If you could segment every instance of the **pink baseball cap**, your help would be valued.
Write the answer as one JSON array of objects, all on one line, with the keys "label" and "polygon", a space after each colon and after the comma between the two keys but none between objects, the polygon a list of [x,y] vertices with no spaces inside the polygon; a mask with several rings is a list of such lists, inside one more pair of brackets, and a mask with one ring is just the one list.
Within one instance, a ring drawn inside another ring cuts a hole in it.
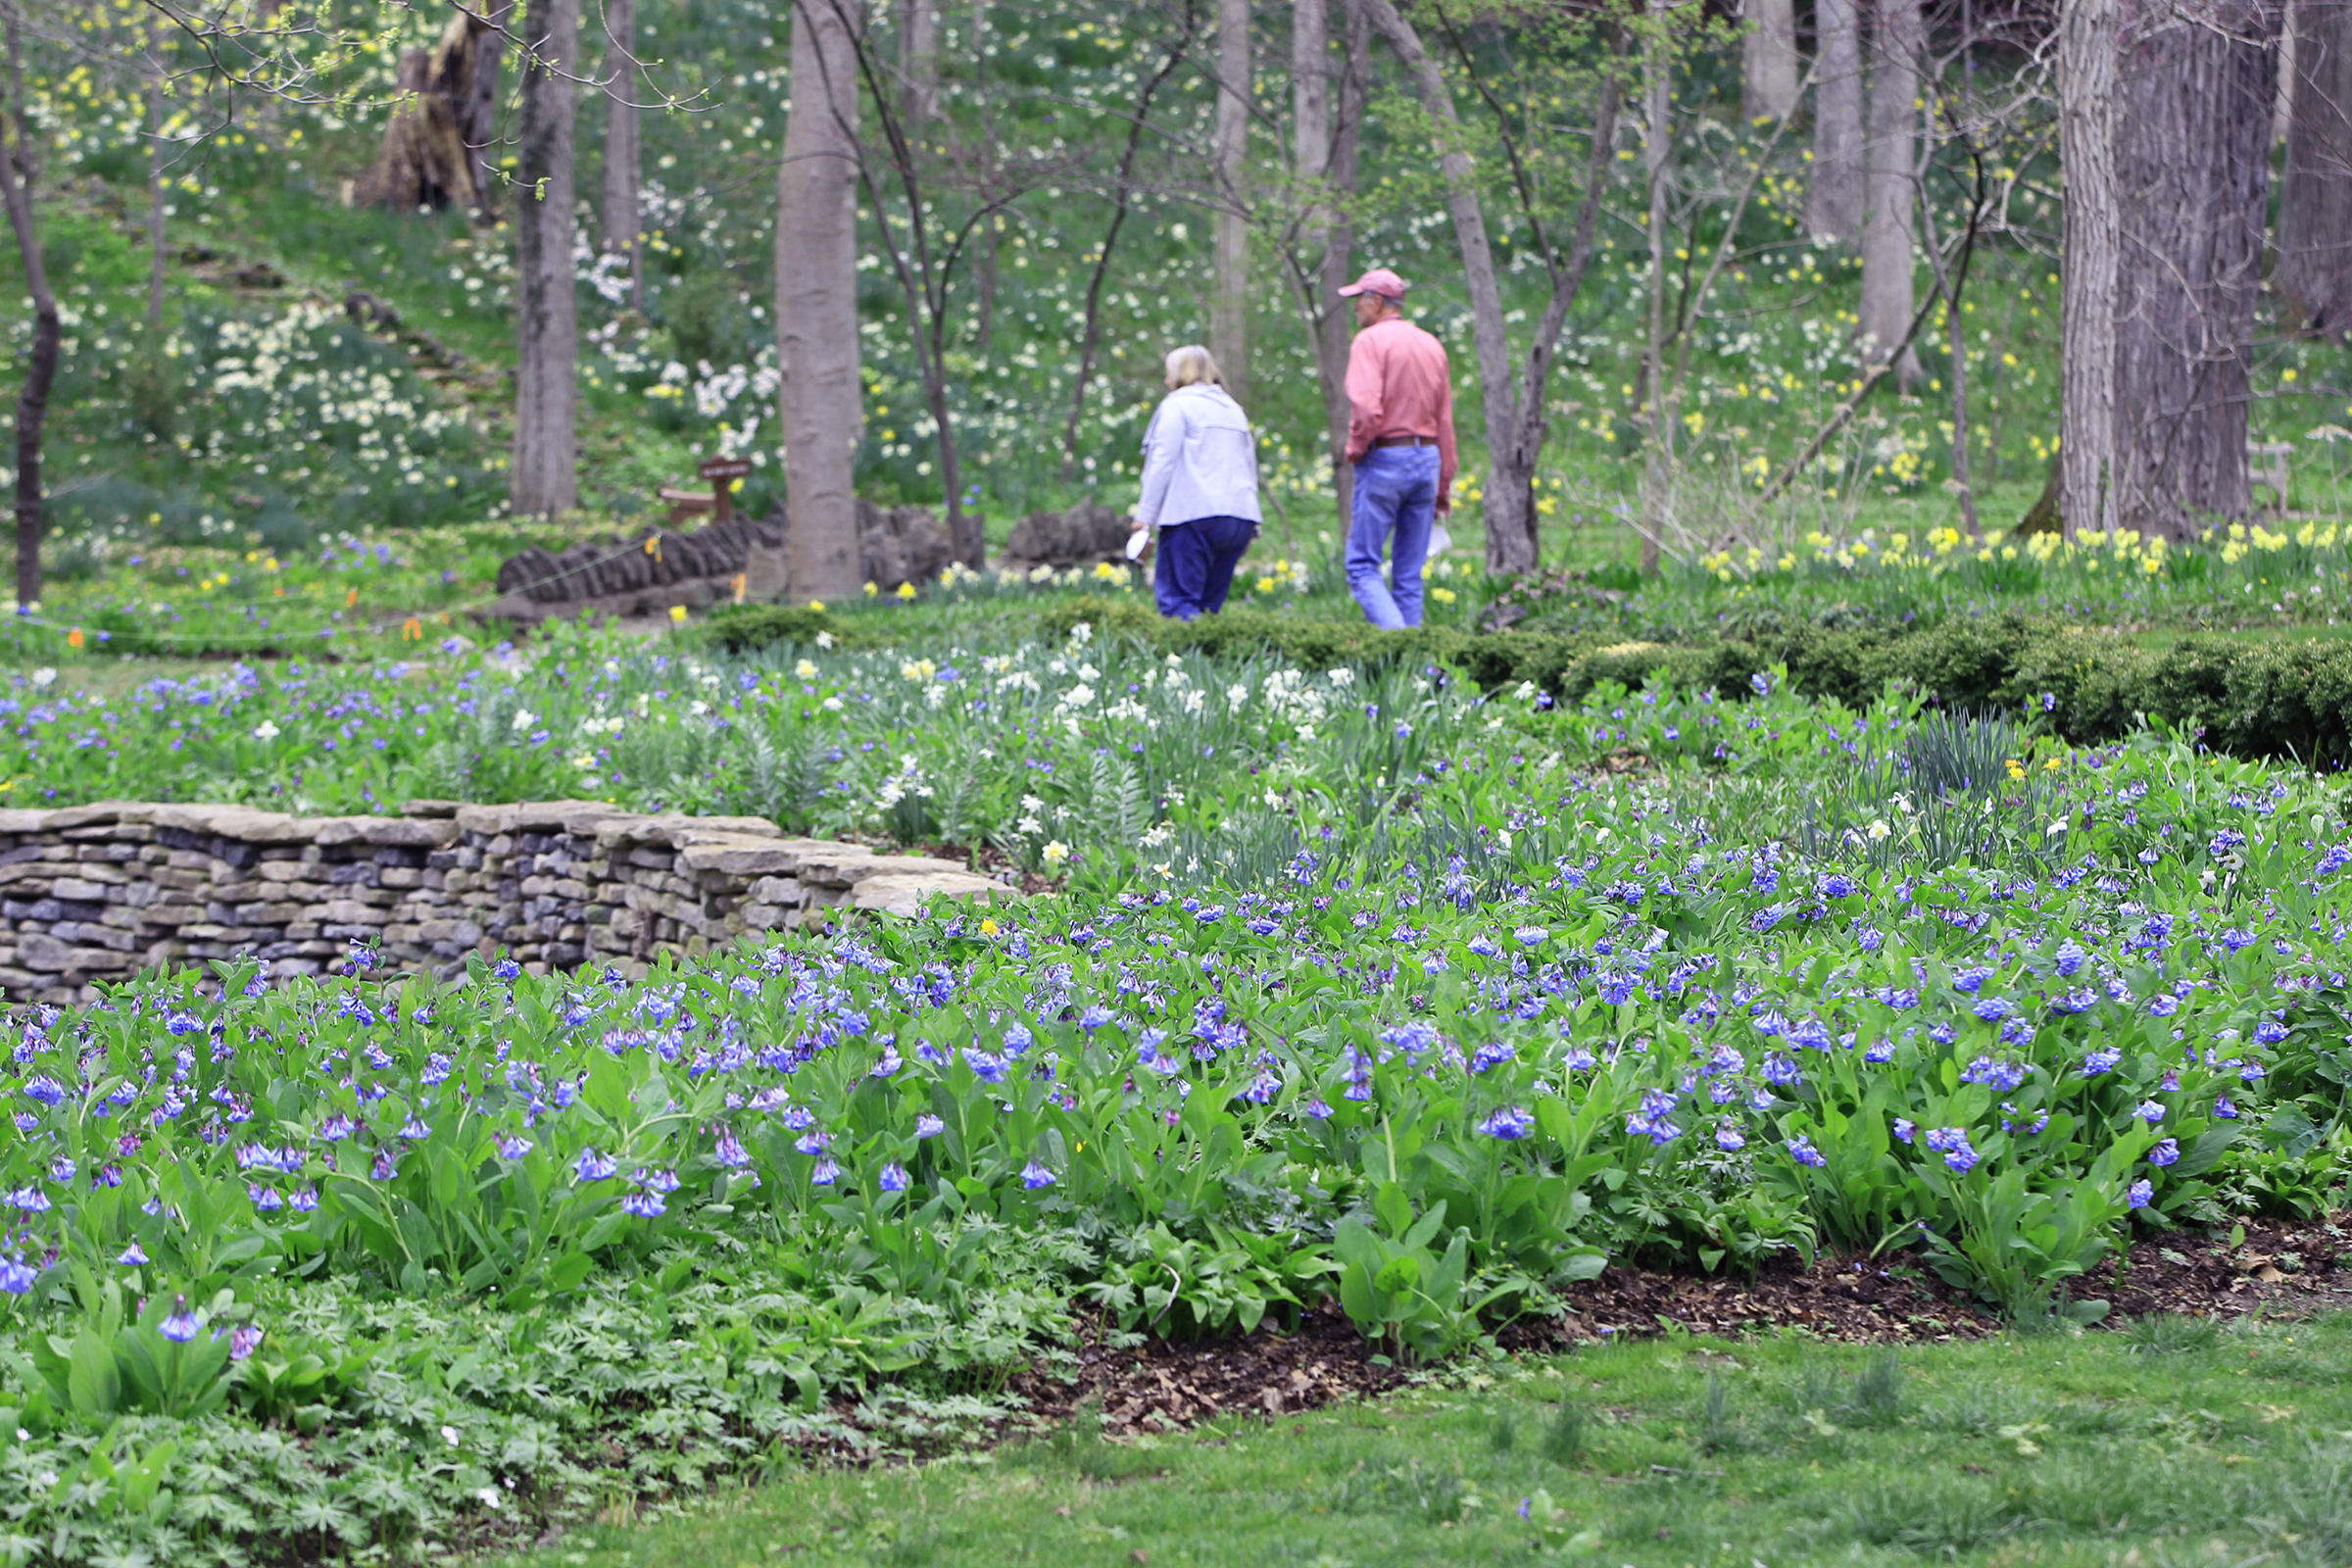
[{"label": "pink baseball cap", "polygon": [[1341,287],[1337,292],[1345,298],[1370,293],[1395,301],[1400,301],[1409,287],[1396,272],[1386,269],[1368,270],[1354,284]]}]

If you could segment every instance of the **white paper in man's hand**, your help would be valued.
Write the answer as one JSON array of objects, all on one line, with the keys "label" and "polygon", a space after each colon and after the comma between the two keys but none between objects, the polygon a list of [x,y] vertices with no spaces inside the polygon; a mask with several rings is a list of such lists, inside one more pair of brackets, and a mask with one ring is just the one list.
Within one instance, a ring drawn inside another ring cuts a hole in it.
[{"label": "white paper in man's hand", "polygon": [[1148,527],[1134,530],[1130,535],[1124,546],[1125,558],[1132,562],[1140,560],[1150,540],[1150,531]]}]

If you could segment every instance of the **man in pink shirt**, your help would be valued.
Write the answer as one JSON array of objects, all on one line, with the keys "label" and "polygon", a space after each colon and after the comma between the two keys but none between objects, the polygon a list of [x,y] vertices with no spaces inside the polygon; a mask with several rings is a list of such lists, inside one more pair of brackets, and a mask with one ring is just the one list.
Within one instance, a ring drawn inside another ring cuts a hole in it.
[{"label": "man in pink shirt", "polygon": [[[1435,336],[1403,319],[1400,307],[1408,285],[1392,270],[1376,268],[1338,293],[1354,300],[1358,327],[1345,381],[1352,412],[1347,453],[1355,467],[1352,510],[1346,562],[1351,591],[1373,624],[1390,630],[1420,625],[1423,596],[1422,571],[1436,515],[1449,513],[1456,450],[1447,355]],[[1393,567],[1385,581],[1382,568],[1393,539]]]}]

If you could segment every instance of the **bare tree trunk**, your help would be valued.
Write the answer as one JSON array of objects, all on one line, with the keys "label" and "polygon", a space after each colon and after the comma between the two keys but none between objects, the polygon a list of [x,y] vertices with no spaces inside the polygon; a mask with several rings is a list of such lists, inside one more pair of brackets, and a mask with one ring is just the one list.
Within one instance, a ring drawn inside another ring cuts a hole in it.
[{"label": "bare tree trunk", "polygon": [[[998,275],[999,235],[1004,219],[993,214],[980,231],[974,267],[976,281],[974,347],[983,360],[991,349]],[[987,0],[972,0],[971,17],[972,30],[970,50],[975,80],[983,79],[986,68],[986,39],[989,20]]]},{"label": "bare tree trunk", "polygon": [[998,239],[997,220],[993,217],[981,233],[975,265],[976,284],[974,347],[983,360],[989,353],[993,337],[993,320],[997,283]]},{"label": "bare tree trunk", "polygon": [[11,0],[4,12],[13,102],[14,140],[7,168],[0,174],[6,181],[6,201],[34,311],[34,327],[28,367],[18,404],[16,429],[16,585],[18,606],[22,611],[38,605],[42,584],[40,548],[43,524],[42,438],[49,396],[60,359],[61,325],[57,302],[47,278],[30,198],[35,168],[23,77],[18,7]]},{"label": "bare tree trunk", "polygon": [[640,243],[642,220],[640,209],[641,165],[639,114],[635,90],[640,79],[635,55],[635,0],[604,0],[605,23],[609,36],[605,70],[608,78],[601,246],[604,253],[626,255],[630,266],[632,307],[643,307],[643,268]]},{"label": "bare tree trunk", "polygon": [[[1317,346],[1319,375],[1322,379],[1339,524],[1343,534],[1352,515],[1353,467],[1344,456],[1352,413],[1344,383],[1351,343],[1350,311],[1341,305],[1336,291],[1353,278],[1352,218],[1344,207],[1337,210],[1322,263],[1324,312]],[[1340,0],[1345,51],[1329,177],[1335,195],[1350,199],[1358,191],[1360,135],[1370,97],[1370,25],[1361,0]]]},{"label": "bare tree trunk", "polygon": [[2059,24],[2060,150],[2065,188],[2062,282],[2061,432],[2058,503],[2065,534],[2107,527],[2117,451],[2115,416],[2118,279],[2121,212],[2116,181],[2116,101],[2121,24],[2119,0],[2063,0]]},{"label": "bare tree trunk", "polygon": [[572,254],[576,229],[573,162],[576,92],[570,76],[578,68],[578,0],[541,0],[529,13],[517,140],[516,286],[518,355],[516,411],[510,483],[510,507],[520,515],[553,515],[577,506],[577,350],[575,286]]},{"label": "bare tree trunk", "polygon": [[164,71],[156,46],[153,19],[146,24],[145,40],[148,71],[146,105],[149,135],[148,157],[150,260],[146,317],[150,328],[161,327],[167,282],[168,245],[164,169],[165,115],[162,90]]},{"label": "bare tree trunk", "polygon": [[[1073,378],[1071,404],[1065,427],[1060,477],[1065,485],[1073,478],[1078,457],[1078,433],[1100,341],[1102,297],[1113,254],[1130,209],[1133,173],[1153,99],[1190,51],[1193,34],[1188,30],[1159,71],[1139,91],[1126,144],[1117,167],[1113,210],[1089,279],[1079,365]],[[982,222],[993,221],[993,214],[984,217]]]},{"label": "bare tree trunk", "polygon": [[[1666,405],[1663,367],[1666,325],[1668,184],[1672,153],[1671,68],[1662,39],[1652,35],[1643,45],[1645,224],[1651,261],[1642,374],[1644,440],[1640,566],[1644,577],[1658,574],[1662,542],[1673,522],[1672,510],[1674,420]],[[1662,24],[1664,0],[1648,0],[1653,23]]]},{"label": "bare tree trunk", "polygon": [[1863,74],[1861,33],[1856,0],[1816,0],[1817,54],[1812,181],[1808,194],[1806,223],[1811,233],[1842,242],[1854,240],[1861,232],[1864,211],[1863,145]]},{"label": "bare tree trunk", "polygon": [[[1506,128],[1497,139],[1550,288],[1549,299],[1529,344],[1521,382],[1512,390],[1499,443],[1494,437],[1496,421],[1489,420],[1491,451],[1488,511],[1487,560],[1491,571],[1509,575],[1532,570],[1542,562],[1541,516],[1535,502],[1534,483],[1548,428],[1546,408],[1550,370],[1565,324],[1591,265],[1600,210],[1614,157],[1621,90],[1619,76],[1612,69],[1602,74],[1587,163],[1585,187],[1565,257],[1554,246],[1541,218],[1533,174]],[[1507,123],[1501,105],[1482,81],[1458,30],[1448,27],[1462,70],[1495,112],[1498,127]],[[1518,516],[1521,532],[1507,535],[1492,520],[1498,516]]]},{"label": "bare tree trunk", "polygon": [[473,11],[487,22],[474,39],[471,70],[460,109],[458,129],[465,146],[474,154],[473,184],[479,214],[486,217],[496,210],[496,190],[500,175],[496,153],[499,91],[506,31],[514,20],[514,0],[483,0]]},{"label": "bare tree trunk", "polygon": [[1331,108],[1327,0],[1292,0],[1293,173],[1309,203],[1300,237],[1307,247],[1319,250],[1327,243],[1331,217],[1316,188],[1328,175],[1332,153]]},{"label": "bare tree trunk", "polygon": [[[1352,194],[1363,83],[1359,67],[1367,39],[1360,7],[1351,0],[1341,0],[1344,40],[1348,53],[1340,79],[1336,115],[1331,93],[1329,0],[1293,0],[1294,174],[1303,186],[1319,182],[1334,195]],[[1336,291],[1348,282],[1352,242],[1350,220],[1335,201],[1317,207],[1304,237],[1305,245],[1320,251],[1315,293],[1308,306],[1319,385],[1326,413],[1326,434],[1340,526],[1345,530],[1351,512],[1353,467],[1344,458],[1349,412],[1344,381],[1349,347],[1348,314]]]},{"label": "bare tree trunk", "polygon": [[2274,286],[2302,329],[2341,339],[2352,326],[2352,0],[2294,0],[2295,44]]},{"label": "bare tree trunk", "polygon": [[1249,224],[1243,206],[1251,82],[1250,0],[1218,0],[1218,84],[1212,152],[1218,204],[1213,220],[1214,270],[1209,318],[1209,350],[1221,368],[1228,390],[1246,406],[1249,396],[1248,354]]},{"label": "bare tree trunk", "polygon": [[858,7],[829,0],[793,0],[790,65],[793,94],[779,177],[775,266],[781,420],[785,441],[791,592],[797,599],[846,599],[858,589],[860,565],[854,479],[855,452],[863,434],[857,294],[857,192],[860,162],[855,134],[858,108]]},{"label": "bare tree trunk", "polygon": [[901,0],[900,40],[901,117],[908,136],[918,141],[939,112],[938,0]]},{"label": "bare tree trunk", "polygon": [[2301,24],[2300,8],[2293,0],[2282,0],[2278,49],[2277,84],[2272,118],[2272,140],[2275,145],[2283,146],[2289,134],[2298,80],[2297,57]]},{"label": "bare tree trunk", "polygon": [[1981,539],[1984,534],[1973,491],[1970,471],[1967,362],[1968,352],[1957,285],[1946,297],[1949,336],[1952,424],[1951,459],[1959,508],[1971,538]]},{"label": "bare tree trunk", "polygon": [[1742,115],[1751,122],[1760,119],[1779,121],[1793,113],[1798,99],[1800,75],[1792,0],[1745,0],[1746,24],[1742,36]]},{"label": "bare tree trunk", "polygon": [[[1512,407],[1511,363],[1498,279],[1458,112],[1446,77],[1392,0],[1361,0],[1372,27],[1386,37],[1410,74],[1424,106],[1438,125],[1441,149],[1440,167],[1472,309],[1472,329],[1490,455],[1507,448]],[[1525,495],[1490,482],[1483,506],[1491,561],[1498,540],[1523,541],[1530,535],[1529,519],[1520,514]]]},{"label": "bare tree trunk", "polygon": [[1968,395],[1968,350],[1964,322],[1963,298],[1976,236],[1980,232],[1986,196],[1986,178],[1981,156],[1972,142],[1967,145],[1975,179],[1963,244],[1956,263],[1947,262],[1937,233],[1933,203],[1922,203],[1921,217],[1926,227],[1924,250],[1931,266],[1937,295],[1946,311],[1950,359],[1951,457],[1955,494],[1964,522],[1972,538],[1982,539],[1982,527],[1971,481]]},{"label": "bare tree trunk", "polygon": [[2125,525],[2186,539],[2218,519],[2242,515],[2251,504],[2245,462],[2250,358],[2266,220],[2277,14],[2273,0],[2220,0],[2197,18],[2154,12],[2132,43],[2122,82],[2116,163],[2125,248],[2119,274],[2115,400],[2119,456],[2116,515]]},{"label": "bare tree trunk", "polygon": [[1916,166],[1919,113],[1918,63],[1922,39],[1919,0],[1881,0],[1872,53],[1859,329],[1867,364],[1891,359],[1898,387],[1908,393],[1922,377],[1915,352],[1903,346],[1914,311]]}]

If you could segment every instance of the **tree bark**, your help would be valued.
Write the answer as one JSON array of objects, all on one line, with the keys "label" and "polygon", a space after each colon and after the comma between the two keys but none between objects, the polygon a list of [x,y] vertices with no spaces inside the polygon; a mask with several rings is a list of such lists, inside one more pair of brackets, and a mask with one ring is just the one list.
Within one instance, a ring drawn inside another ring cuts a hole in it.
[{"label": "tree bark", "polygon": [[991,350],[998,275],[998,220],[993,218],[980,234],[975,263],[974,348],[984,360]]},{"label": "tree bark", "polygon": [[482,50],[497,38],[467,12],[455,13],[434,46],[405,51],[395,80],[405,100],[387,124],[376,159],[353,183],[354,204],[383,206],[400,213],[442,209],[455,203],[480,210],[482,202],[476,152],[469,143],[466,118]]},{"label": "tree bark", "polygon": [[2295,43],[2274,285],[2300,329],[2341,340],[2352,330],[2352,0],[2294,0]]},{"label": "tree bark", "polygon": [[2060,153],[2065,184],[2061,277],[2061,430],[2056,505],[2067,535],[2106,528],[2116,461],[2115,392],[2120,210],[2116,181],[2115,122],[2121,24],[2119,0],[2062,0],[2059,28]]},{"label": "tree bark", "polygon": [[[1294,0],[1292,5],[1293,171],[1295,178],[1309,191],[1327,176],[1332,153],[1329,53],[1328,0]],[[1312,244],[1326,232],[1321,205],[1311,207],[1303,236]]]},{"label": "tree bark", "polygon": [[1336,291],[1350,280],[1352,225],[1339,199],[1354,193],[1360,121],[1367,82],[1368,30],[1357,0],[1340,0],[1345,56],[1335,107],[1331,87],[1328,0],[1294,0],[1293,68],[1295,102],[1294,173],[1303,187],[1319,184],[1335,198],[1318,204],[1305,236],[1306,245],[1320,253],[1315,297],[1311,303],[1317,373],[1326,415],[1326,433],[1340,525],[1345,528],[1351,514],[1353,469],[1345,457],[1350,411],[1344,383],[1349,349],[1348,313]]},{"label": "tree bark", "polygon": [[919,140],[939,112],[938,0],[901,0],[900,39],[901,116],[908,137]]},{"label": "tree bark", "polygon": [[1813,235],[1850,243],[1861,231],[1864,210],[1863,148],[1863,63],[1857,0],[1816,0],[1817,54],[1812,180],[1808,193],[1806,222]]},{"label": "tree bark", "polygon": [[793,97],[779,175],[776,267],[780,417],[786,444],[788,554],[794,598],[843,600],[858,592],[860,568],[854,478],[856,450],[863,434],[857,294],[857,191],[860,162],[855,134],[858,109],[858,6],[843,0],[793,0],[790,61]]},{"label": "tree bark", "polygon": [[6,204],[35,314],[31,351],[17,409],[15,508],[16,523],[16,596],[20,611],[38,606],[42,586],[41,548],[43,516],[42,444],[47,403],[60,359],[61,325],[57,302],[47,278],[31,202],[31,185],[36,173],[23,77],[18,7],[13,2],[5,6],[5,24],[13,99],[14,139],[7,168],[0,174],[6,181]]},{"label": "tree bark", "polygon": [[[1471,305],[1472,329],[1490,455],[1507,449],[1512,406],[1511,363],[1498,279],[1458,112],[1446,78],[1419,36],[1391,0],[1361,0],[1372,27],[1385,36],[1410,74],[1426,110],[1437,122],[1441,144],[1440,168]],[[1498,547],[1516,552],[1530,533],[1529,519],[1518,511],[1524,497],[1493,482],[1493,467],[1483,508],[1491,561]]]},{"label": "tree bark", "polygon": [[[1318,373],[1323,392],[1340,530],[1344,533],[1352,516],[1353,466],[1345,458],[1352,411],[1344,384],[1351,345],[1350,313],[1336,292],[1352,279],[1352,220],[1345,205],[1335,205],[1321,262],[1322,314],[1316,343]],[[1370,27],[1361,0],[1340,0],[1345,51],[1328,173],[1329,186],[1337,198],[1352,198],[1357,189],[1361,131],[1370,93]]]},{"label": "tree bark", "polygon": [[577,507],[577,370],[576,305],[572,254],[575,235],[573,152],[576,94],[570,75],[578,66],[578,0],[544,0],[532,6],[523,35],[530,42],[522,77],[517,144],[516,282],[518,358],[516,410],[509,502],[518,515],[553,515]]},{"label": "tree bark", "polygon": [[1793,113],[1797,103],[1800,77],[1792,0],[1745,0],[1746,24],[1742,36],[1742,114],[1751,122],[1760,119],[1779,121]]},{"label": "tree bark", "polygon": [[471,9],[487,21],[487,26],[467,21],[477,31],[471,52],[471,66],[459,106],[458,129],[464,145],[473,153],[473,191],[477,213],[485,218],[494,213],[500,172],[494,150],[498,140],[497,119],[505,34],[514,20],[515,0],[485,0]]},{"label": "tree bark", "polygon": [[635,0],[604,0],[605,23],[610,39],[606,56],[607,92],[601,247],[606,254],[625,255],[629,261],[632,307],[642,308],[643,272],[640,240],[642,226],[640,127],[635,89],[640,79],[635,55]]},{"label": "tree bark", "polygon": [[2277,83],[2273,101],[2271,140],[2281,148],[2287,140],[2299,74],[2297,63],[2298,39],[2301,24],[2300,9],[2294,0],[2279,0],[2280,20],[2277,50]]},{"label": "tree bark", "polygon": [[1971,479],[1970,431],[1968,401],[1968,356],[1963,299],[1976,237],[1980,231],[1986,198],[1986,177],[1981,154],[1972,142],[1967,144],[1974,179],[1963,244],[1956,261],[1946,261],[1936,229],[1933,203],[1923,203],[1920,212],[1926,230],[1923,249],[1932,268],[1936,293],[1946,313],[1950,360],[1951,456],[1953,487],[1962,516],[1971,537],[1982,540],[1982,525]]},{"label": "tree bark", "polygon": [[1251,78],[1250,0],[1218,0],[1218,82],[1212,150],[1217,205],[1213,220],[1213,275],[1208,347],[1221,368],[1228,391],[1246,406],[1249,394],[1248,350],[1249,222],[1243,208]]},{"label": "tree bark", "polygon": [[166,121],[163,98],[164,68],[157,52],[153,19],[148,20],[145,35],[148,74],[146,97],[149,141],[148,154],[149,207],[148,219],[150,255],[146,317],[149,328],[161,328],[167,281],[168,254],[164,141]]},{"label": "tree bark", "polygon": [[1917,357],[1904,343],[1914,310],[1916,167],[1919,114],[1918,62],[1922,39],[1919,0],[1881,0],[1872,51],[1859,328],[1866,363],[1890,360],[1899,389],[1909,392],[1922,377]]},{"label": "tree bark", "polygon": [[2124,525],[2187,539],[2219,519],[2243,515],[2250,504],[2245,456],[2253,317],[2261,285],[2278,16],[2272,0],[2215,0],[2194,17],[2153,12],[2131,46],[2121,83],[2116,168],[2125,243],[2119,274],[2115,397],[2119,478],[2117,515]]},{"label": "tree bark", "polygon": [[[1674,420],[1666,405],[1663,369],[1666,325],[1664,303],[1668,282],[1666,235],[1672,146],[1671,68],[1662,39],[1652,36],[1643,45],[1645,224],[1650,260],[1642,378],[1644,434],[1640,568],[1645,578],[1660,571],[1662,542],[1673,525],[1672,507]],[[1649,0],[1652,22],[1662,24],[1665,0]]]}]

